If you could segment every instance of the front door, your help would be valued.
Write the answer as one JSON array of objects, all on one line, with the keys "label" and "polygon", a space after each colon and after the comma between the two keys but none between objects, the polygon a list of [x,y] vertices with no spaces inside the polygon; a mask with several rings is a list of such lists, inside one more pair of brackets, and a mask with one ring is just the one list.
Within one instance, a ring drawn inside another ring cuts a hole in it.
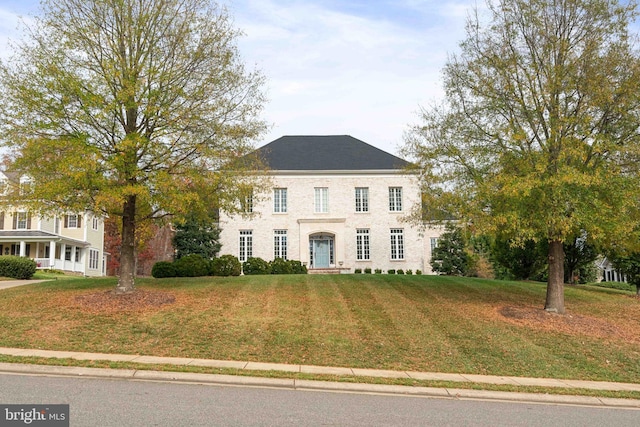
[{"label": "front door", "polygon": [[330,247],[329,240],[313,240],[313,252],[314,268],[328,268],[330,265]]}]

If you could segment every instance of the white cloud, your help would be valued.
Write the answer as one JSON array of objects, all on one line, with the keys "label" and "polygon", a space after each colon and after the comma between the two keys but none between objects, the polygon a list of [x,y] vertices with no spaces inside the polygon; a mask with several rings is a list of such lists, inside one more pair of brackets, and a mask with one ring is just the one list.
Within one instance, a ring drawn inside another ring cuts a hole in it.
[{"label": "white cloud", "polygon": [[349,134],[393,153],[402,140],[403,131],[412,122],[419,107],[441,97],[440,72],[448,52],[454,51],[463,34],[466,9],[460,1],[448,4],[434,1],[413,1],[403,6],[423,16],[415,21],[424,25],[405,25],[380,13],[373,17],[357,16],[337,10],[331,10],[312,2],[278,2],[267,0],[247,0],[235,11],[237,23],[248,35],[239,42],[244,57],[264,71],[268,79],[270,103],[266,107],[266,119],[274,123],[274,128],[263,143],[285,134]]}]

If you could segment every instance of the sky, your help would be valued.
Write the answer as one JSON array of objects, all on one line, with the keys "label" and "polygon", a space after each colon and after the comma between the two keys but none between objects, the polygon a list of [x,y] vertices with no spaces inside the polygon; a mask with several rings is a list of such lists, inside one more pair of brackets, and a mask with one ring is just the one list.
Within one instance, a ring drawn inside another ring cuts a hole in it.
[{"label": "sky", "polygon": [[[262,116],[272,127],[255,145],[261,146],[284,135],[350,135],[395,155],[403,143],[403,136],[410,126],[419,122],[419,110],[443,98],[441,71],[448,55],[457,51],[459,42],[464,38],[465,19],[480,0],[224,0],[218,2],[228,8],[237,28],[245,33],[238,41],[239,50],[248,68],[260,70],[266,78],[265,92],[268,100]],[[0,0],[0,59],[8,55],[8,40],[18,40],[21,33],[17,30],[21,21],[28,22],[39,10],[39,0]]]}]

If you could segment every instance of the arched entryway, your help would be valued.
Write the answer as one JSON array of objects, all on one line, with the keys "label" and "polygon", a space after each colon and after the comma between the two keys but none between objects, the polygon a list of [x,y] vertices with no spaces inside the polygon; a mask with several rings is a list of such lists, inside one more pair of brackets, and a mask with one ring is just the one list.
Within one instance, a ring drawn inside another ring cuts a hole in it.
[{"label": "arched entryway", "polygon": [[309,236],[309,244],[310,268],[331,268],[335,267],[335,235],[330,233],[316,233]]}]

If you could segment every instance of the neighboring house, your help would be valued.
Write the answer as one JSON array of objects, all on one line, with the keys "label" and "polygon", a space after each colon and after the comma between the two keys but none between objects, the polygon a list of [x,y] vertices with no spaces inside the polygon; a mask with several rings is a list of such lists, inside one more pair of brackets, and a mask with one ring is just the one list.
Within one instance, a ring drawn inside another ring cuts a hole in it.
[{"label": "neighboring house", "polygon": [[243,205],[246,215],[230,216],[222,212],[220,218],[222,253],[236,255],[242,262],[251,257],[259,257],[268,261],[277,258],[298,260],[312,270],[350,272],[357,269],[408,270],[431,273],[430,261],[431,251],[442,231],[440,228],[420,227],[406,220],[408,215],[422,203],[417,177],[406,170],[407,162],[350,136],[284,136],[259,149],[258,154],[268,166],[273,187],[266,198],[260,201],[249,198]]},{"label": "neighboring house", "polygon": [[596,261],[596,265],[599,272],[599,276],[598,281],[611,282],[627,282],[626,277],[623,273],[615,269],[610,261],[605,257],[603,257]]},{"label": "neighboring house", "polygon": [[[54,269],[81,274],[88,276],[103,276],[105,272],[104,231],[104,223],[102,218],[89,212],[78,213],[72,212],[61,216],[45,217],[38,216],[18,207],[1,206],[0,211],[0,256],[13,255],[27,257],[34,259],[39,269]],[[0,184],[4,189],[7,184],[18,183],[23,184],[23,180],[12,179],[8,174],[0,172]]]}]

